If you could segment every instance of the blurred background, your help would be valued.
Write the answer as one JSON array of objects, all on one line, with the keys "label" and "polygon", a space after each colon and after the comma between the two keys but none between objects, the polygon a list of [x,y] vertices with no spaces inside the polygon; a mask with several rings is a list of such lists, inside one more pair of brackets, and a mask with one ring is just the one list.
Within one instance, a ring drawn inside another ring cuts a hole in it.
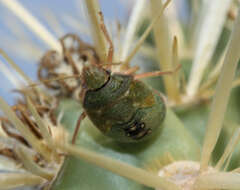
[{"label": "blurred background", "polygon": [[[0,3],[0,48],[4,50],[25,73],[35,81],[37,81],[36,71],[38,62],[43,54],[48,48],[45,44],[34,35],[12,12],[7,9]],[[74,0],[70,1],[60,0],[53,0],[49,1],[45,0],[37,0],[33,1],[25,0],[19,0],[20,3],[27,9],[57,38],[59,38],[67,33],[75,33],[85,40],[91,42],[91,39],[89,35],[89,30],[86,13],[83,0]],[[135,1],[133,0],[100,0],[100,5],[104,14],[105,21],[108,25],[116,25],[118,22],[123,27],[127,26],[128,19]],[[11,77],[11,73],[17,77],[17,75],[9,66],[4,59],[0,55],[0,94],[8,103],[13,104],[16,93],[12,93],[12,91],[21,79],[17,80]],[[176,0],[176,3],[179,16],[183,22],[188,23],[188,13],[187,0]]]}]

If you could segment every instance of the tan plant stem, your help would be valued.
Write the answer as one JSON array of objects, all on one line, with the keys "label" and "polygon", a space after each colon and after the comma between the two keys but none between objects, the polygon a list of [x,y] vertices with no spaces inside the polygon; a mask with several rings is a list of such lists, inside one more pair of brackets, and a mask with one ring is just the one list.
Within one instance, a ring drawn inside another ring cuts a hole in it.
[{"label": "tan plant stem", "polygon": [[218,62],[214,68],[210,73],[207,78],[206,82],[201,85],[198,91],[198,93],[204,93],[204,91],[206,91],[213,86],[216,82],[218,78],[221,71],[221,70],[223,63],[226,53],[226,47],[225,50],[223,54],[221,56]]},{"label": "tan plant stem", "polygon": [[102,61],[106,61],[107,57],[107,54],[108,50],[105,38],[102,30],[101,27],[101,18],[100,14],[101,12],[99,5],[98,0],[85,0],[86,6],[88,11],[89,19],[91,24],[92,30],[91,30],[94,43],[96,50]]},{"label": "tan plant stem", "polygon": [[228,102],[233,80],[235,75],[235,72],[239,58],[240,54],[240,14],[238,14],[238,18],[235,22],[235,25],[231,36],[226,55],[219,79],[216,88],[210,113],[208,120],[205,136],[202,153],[201,162],[201,171],[205,170],[208,166],[209,161],[211,157],[212,152],[215,146],[221,130],[227,105]]},{"label": "tan plant stem", "polygon": [[234,133],[229,142],[226,148],[225,149],[223,154],[218,162],[215,167],[218,170],[220,170],[224,163],[231,154],[232,153],[233,153],[235,146],[236,148],[237,143],[239,143],[240,137],[240,128],[239,128],[235,131],[234,132]]},{"label": "tan plant stem", "polygon": [[19,187],[26,185],[37,185],[41,184],[45,181],[43,178],[27,173],[1,173],[0,176],[0,189],[5,190],[9,189],[9,190],[14,188]]},{"label": "tan plant stem", "polygon": [[226,163],[223,169],[224,172],[228,170],[227,169],[229,168],[229,165],[232,159],[233,153],[234,152],[231,152],[226,161]]},{"label": "tan plant stem", "polygon": [[161,188],[165,190],[180,190],[180,188],[178,187],[173,183],[165,179],[147,171],[130,165],[120,161],[115,160],[111,158],[101,155],[89,150],[71,145],[58,144],[55,146],[57,146],[63,151],[71,155],[75,156],[88,162],[96,165],[100,167],[108,170],[121,176],[128,178],[146,186],[154,188]]},{"label": "tan plant stem", "polygon": [[[178,41],[176,36],[174,36],[172,48],[172,65],[174,68],[178,66],[179,65],[178,50]],[[175,71],[177,72],[173,74],[174,76],[175,83],[176,85],[176,100],[175,98],[176,103],[179,103],[180,101],[180,94],[179,90],[180,84],[180,78],[179,73],[182,71]]]},{"label": "tan plant stem", "polygon": [[[153,28],[155,41],[156,43],[157,50],[157,54],[160,66],[162,70],[169,70],[173,69],[172,61],[171,46],[171,40],[170,33],[168,28],[167,21],[164,15],[162,15],[157,21]],[[166,93],[169,99],[174,101],[178,99],[177,90],[177,86],[174,79],[174,76],[168,75],[170,76],[163,76]],[[156,0],[151,0],[151,7],[152,17],[154,18],[159,14],[159,10],[161,10],[163,6],[162,1]]]}]

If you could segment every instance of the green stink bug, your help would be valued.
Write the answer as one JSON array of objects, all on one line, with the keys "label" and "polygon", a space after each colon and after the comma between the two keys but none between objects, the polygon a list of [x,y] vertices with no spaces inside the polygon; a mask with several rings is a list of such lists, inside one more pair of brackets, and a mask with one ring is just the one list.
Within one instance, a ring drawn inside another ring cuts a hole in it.
[{"label": "green stink bug", "polygon": [[162,97],[156,94],[146,85],[142,82],[134,79],[133,75],[120,74],[116,73],[112,73],[96,65],[91,65],[83,68],[82,77],[82,85],[83,87],[80,99],[86,114],[95,125],[99,129],[106,135],[113,138],[118,141],[127,142],[132,142],[144,139],[152,134],[158,127],[162,123],[165,116],[165,105]]},{"label": "green stink bug", "polygon": [[[87,116],[102,133],[118,141],[125,142],[137,142],[146,139],[151,136],[164,120],[166,111],[166,107],[162,96],[157,93],[152,89],[138,79],[145,77],[154,76],[164,74],[170,74],[175,71],[161,72],[155,72],[140,74],[134,74],[136,70],[131,68],[121,73],[115,73],[110,70],[108,65],[101,64],[98,56],[93,47],[82,42],[76,35],[69,34],[61,39],[64,52],[63,59],[55,52],[46,53],[40,64],[39,71],[39,78],[47,87],[58,90],[64,96],[71,96],[83,105],[84,111],[80,117],[72,141],[74,144],[81,121]],[[48,78],[63,76],[70,76],[78,73],[81,77],[68,80],[51,81],[51,83],[44,83],[44,79]],[[66,44],[70,41],[76,45],[69,46]],[[109,57],[110,62],[113,58]]]},{"label": "green stink bug", "polygon": [[[112,62],[113,56],[113,46],[104,24],[102,22],[102,30],[104,35],[110,46],[107,58],[107,63],[102,63],[93,47],[80,40],[76,35],[68,34],[60,40],[63,48],[63,55],[60,55],[56,52],[51,51],[45,54],[40,63],[39,72],[39,78],[44,84],[46,79],[54,77],[77,75],[81,77],[68,80],[53,80],[45,86],[59,90],[60,94],[66,95],[72,97],[83,105],[84,111],[80,117],[71,142],[74,143],[82,120],[87,116],[102,133],[118,141],[125,142],[137,142],[146,139],[151,136],[164,120],[166,109],[162,96],[157,93],[142,82],[138,80],[145,77],[158,76],[164,74],[170,74],[176,71],[169,71],[163,72],[159,71],[140,74],[135,74],[137,67],[129,68],[119,73],[112,73],[111,66],[116,65]],[[146,31],[150,31],[148,28]]]}]

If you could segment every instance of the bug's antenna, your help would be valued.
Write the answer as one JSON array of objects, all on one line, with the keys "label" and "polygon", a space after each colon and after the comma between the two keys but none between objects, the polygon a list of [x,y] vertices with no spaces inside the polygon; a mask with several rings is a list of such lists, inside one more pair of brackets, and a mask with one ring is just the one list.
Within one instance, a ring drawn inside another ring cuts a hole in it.
[{"label": "bug's antenna", "polygon": [[44,83],[49,83],[53,81],[58,81],[74,78],[78,78],[82,76],[78,74],[74,75],[68,76],[64,76],[58,77],[51,79],[42,80],[41,83],[35,83],[28,86],[29,87],[31,88],[37,86],[42,85]]},{"label": "bug's antenna", "polygon": [[159,13],[154,19],[142,35],[137,43],[135,47],[132,51],[128,56],[124,62],[124,64],[128,64],[130,61],[134,56],[137,52],[147,37],[156,23],[157,23],[158,19],[162,16],[164,11],[168,5],[171,1],[172,0],[167,0],[164,4],[162,8],[159,12]]},{"label": "bug's antenna", "polygon": [[106,39],[109,44],[109,48],[107,57],[107,61],[108,63],[112,63],[113,59],[114,49],[113,43],[111,39],[104,23],[104,18],[102,13],[101,11],[99,12],[100,18],[100,22],[101,20],[100,26],[103,33]]}]

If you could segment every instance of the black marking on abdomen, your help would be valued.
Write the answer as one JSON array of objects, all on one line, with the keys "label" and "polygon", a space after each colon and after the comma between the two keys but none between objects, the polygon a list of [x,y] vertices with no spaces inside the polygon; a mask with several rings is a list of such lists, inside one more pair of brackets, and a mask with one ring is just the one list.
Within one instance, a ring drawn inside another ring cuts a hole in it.
[{"label": "black marking on abdomen", "polygon": [[141,139],[148,134],[152,132],[153,131],[149,128],[146,128],[146,127],[145,123],[142,122],[140,123],[136,121],[131,127],[124,129],[126,136],[127,136],[135,140],[137,140]]}]

